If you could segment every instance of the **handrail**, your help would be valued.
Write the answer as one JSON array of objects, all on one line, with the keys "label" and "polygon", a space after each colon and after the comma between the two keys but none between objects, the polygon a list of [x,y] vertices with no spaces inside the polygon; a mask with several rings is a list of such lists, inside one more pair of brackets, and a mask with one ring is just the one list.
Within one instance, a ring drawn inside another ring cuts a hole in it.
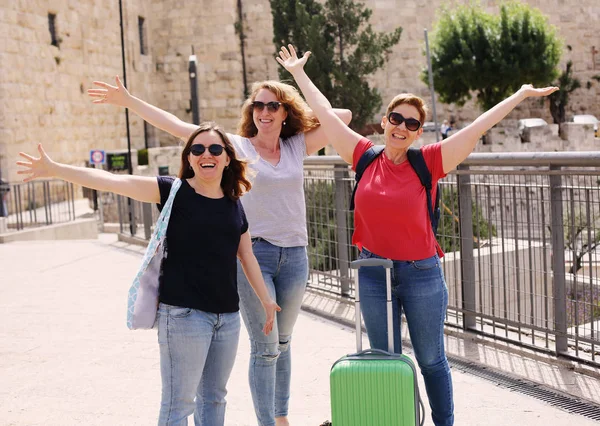
[{"label": "handrail", "polygon": [[[560,166],[571,167],[575,166],[584,167],[600,167],[600,144],[599,151],[557,152],[516,152],[494,153],[471,153],[461,165],[474,166]],[[304,161],[304,165],[349,165],[337,155],[327,156],[317,156],[314,155],[306,157]]]}]

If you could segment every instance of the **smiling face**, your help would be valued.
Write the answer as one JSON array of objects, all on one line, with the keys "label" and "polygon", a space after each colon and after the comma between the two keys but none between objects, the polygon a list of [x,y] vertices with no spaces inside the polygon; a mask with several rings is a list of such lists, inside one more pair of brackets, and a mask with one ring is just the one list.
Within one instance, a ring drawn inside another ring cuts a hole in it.
[{"label": "smiling face", "polygon": [[203,145],[205,149],[203,153],[197,156],[190,152],[188,155],[188,161],[194,172],[195,176],[202,180],[209,181],[216,180],[221,181],[224,169],[230,163],[230,158],[224,148],[220,155],[215,155],[210,152],[210,146],[213,145],[225,146],[219,134],[214,131],[206,131],[197,135],[192,142],[191,147],[195,145]]},{"label": "smiling face", "polygon": [[265,105],[262,109],[257,107],[253,108],[252,113],[253,121],[259,133],[268,133],[273,132],[280,133],[283,123],[287,117],[287,113],[284,105],[282,103],[277,110],[273,112],[266,105],[268,102],[280,102],[276,95],[268,89],[262,88],[257,93],[254,99],[254,102],[261,102]]},{"label": "smiling face", "polygon": [[[415,131],[411,131],[406,128],[405,121],[398,125],[392,125],[386,116],[382,118],[381,126],[384,130],[385,142],[388,147],[395,149],[406,150],[414,141],[420,137],[423,131],[422,127]],[[396,106],[392,111],[399,113],[406,119],[412,118],[421,121],[419,110],[415,106],[405,103],[403,103]]]}]

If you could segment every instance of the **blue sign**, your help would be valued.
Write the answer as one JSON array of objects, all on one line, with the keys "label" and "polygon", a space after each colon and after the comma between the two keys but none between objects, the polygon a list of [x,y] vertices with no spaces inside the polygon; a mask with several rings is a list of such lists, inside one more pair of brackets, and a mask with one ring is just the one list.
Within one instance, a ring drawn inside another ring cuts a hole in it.
[{"label": "blue sign", "polygon": [[105,150],[91,150],[90,153],[90,164],[99,165],[105,164],[106,160]]}]

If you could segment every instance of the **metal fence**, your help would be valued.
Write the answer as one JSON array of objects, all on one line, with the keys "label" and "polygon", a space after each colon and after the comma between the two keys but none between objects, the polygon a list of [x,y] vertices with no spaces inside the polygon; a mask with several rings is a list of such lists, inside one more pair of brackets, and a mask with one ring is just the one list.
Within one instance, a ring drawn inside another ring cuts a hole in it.
[{"label": "metal fence", "polygon": [[5,223],[8,231],[18,231],[23,229],[67,222],[75,220],[75,193],[73,184],[59,180],[38,180],[26,183],[3,183],[0,188],[0,217],[6,217]]},{"label": "metal fence", "polygon": [[[600,153],[509,153],[505,154],[472,154],[460,168],[442,180],[442,215],[437,236],[446,254],[442,261],[449,292],[449,305],[446,324],[545,351],[600,365],[600,166]],[[339,157],[310,157],[305,162],[305,191],[307,207],[311,272],[309,286],[342,295],[353,295],[352,274],[348,263],[359,255],[351,243],[353,217],[348,208],[354,175]]]},{"label": "metal fence", "polygon": [[[442,214],[437,237],[446,254],[442,261],[449,292],[449,306],[446,321],[447,327],[456,327],[565,357],[569,357],[598,366],[600,361],[600,153],[534,153],[472,154],[459,169],[442,180]],[[358,250],[352,246],[353,214],[347,209],[354,182],[353,171],[338,157],[323,156],[306,158],[304,175],[309,243],[310,287],[344,297],[353,297],[353,275],[348,264],[358,256]],[[148,239],[158,212],[155,206],[134,202],[131,217],[126,198],[118,197],[120,231]]]}]

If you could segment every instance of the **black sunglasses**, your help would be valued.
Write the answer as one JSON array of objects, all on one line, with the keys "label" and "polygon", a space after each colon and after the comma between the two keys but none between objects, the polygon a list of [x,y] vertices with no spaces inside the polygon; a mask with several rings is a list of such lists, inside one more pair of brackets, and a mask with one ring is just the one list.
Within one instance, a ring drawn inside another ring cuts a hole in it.
[{"label": "black sunglasses", "polygon": [[[214,156],[219,156],[224,152],[225,147],[219,144],[211,144],[208,148],[209,153]],[[203,144],[195,144],[190,147],[190,153],[195,156],[200,156],[205,153],[206,148]]]},{"label": "black sunglasses", "polygon": [[419,120],[412,118],[406,118],[401,114],[393,111],[389,113],[388,118],[389,122],[396,127],[404,122],[406,127],[410,131],[417,131],[421,127],[421,123]]},{"label": "black sunglasses", "polygon": [[281,102],[273,101],[265,103],[261,101],[255,101],[251,103],[253,108],[259,110],[257,111],[262,111],[265,107],[266,106],[269,112],[274,113],[278,111],[282,104]]}]

